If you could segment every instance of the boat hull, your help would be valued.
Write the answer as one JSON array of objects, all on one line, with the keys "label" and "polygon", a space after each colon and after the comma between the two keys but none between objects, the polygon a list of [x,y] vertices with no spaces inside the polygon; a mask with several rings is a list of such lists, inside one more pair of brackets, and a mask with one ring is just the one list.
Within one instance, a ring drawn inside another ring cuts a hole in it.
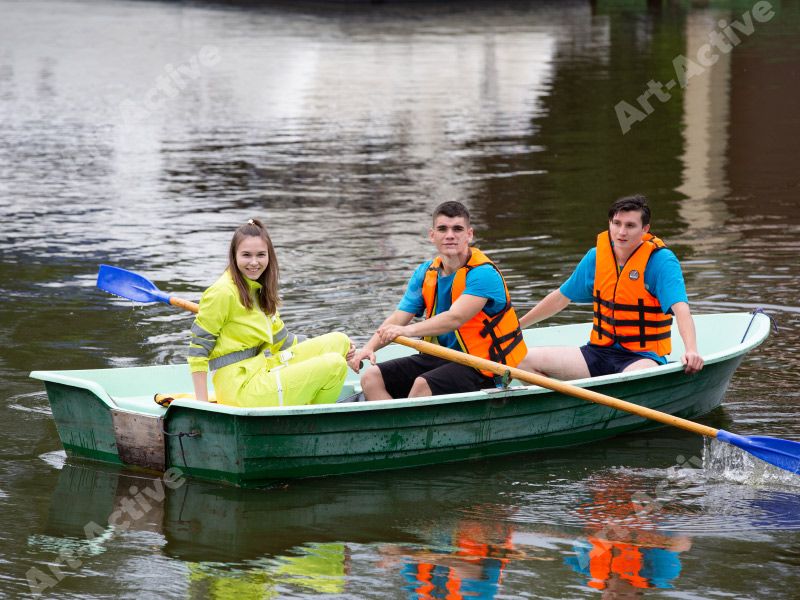
[{"label": "boat hull", "polygon": [[[516,385],[510,388],[419,399],[276,408],[242,409],[176,399],[166,411],[151,401],[153,392],[191,390],[191,377],[185,364],[162,367],[33,373],[34,377],[44,380],[59,435],[69,456],[162,471],[175,466],[191,477],[249,487],[279,480],[421,466],[586,444],[621,434],[662,426],[641,417],[535,386]],[[769,330],[768,318],[762,314],[753,319],[741,313],[725,322],[696,319],[705,329],[736,326],[732,340],[744,336],[749,340],[712,348],[704,370],[688,376],[677,363],[643,371],[575,381],[577,385],[679,417],[694,420],[720,406],[732,376],[747,352],[766,338]],[[539,345],[551,339],[563,339],[566,332],[578,339],[586,332],[572,325],[535,330]],[[358,378],[352,376],[343,395],[357,389]],[[132,391],[138,394],[136,403],[125,394]],[[409,350],[394,348],[395,355]]]},{"label": "boat hull", "polygon": [[[228,415],[201,412],[181,406],[165,420],[165,428],[172,433],[197,433],[197,437],[169,437],[166,444],[170,464],[197,478],[226,481],[237,486],[257,485],[263,481],[411,467],[579,445],[634,431],[654,428],[662,425],[618,410],[553,392],[535,394],[511,391],[490,394],[488,398],[441,405],[425,405],[338,413],[322,420],[315,414],[283,418]],[[705,368],[697,377],[676,372],[658,382],[658,393],[654,393],[652,379],[636,380],[597,388],[600,392],[684,418],[695,419],[719,407],[739,359]],[[228,440],[236,440],[232,448]]]}]

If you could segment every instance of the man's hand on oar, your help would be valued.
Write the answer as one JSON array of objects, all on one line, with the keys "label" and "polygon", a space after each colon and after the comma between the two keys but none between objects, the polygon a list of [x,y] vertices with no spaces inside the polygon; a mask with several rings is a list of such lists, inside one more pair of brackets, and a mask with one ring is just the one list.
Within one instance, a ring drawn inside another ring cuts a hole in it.
[{"label": "man's hand on oar", "polygon": [[356,373],[360,373],[360,369],[362,368],[364,360],[368,360],[373,366],[376,362],[376,357],[374,352],[370,350],[366,350],[362,348],[362,349],[355,352],[352,357],[348,359],[348,366]]}]

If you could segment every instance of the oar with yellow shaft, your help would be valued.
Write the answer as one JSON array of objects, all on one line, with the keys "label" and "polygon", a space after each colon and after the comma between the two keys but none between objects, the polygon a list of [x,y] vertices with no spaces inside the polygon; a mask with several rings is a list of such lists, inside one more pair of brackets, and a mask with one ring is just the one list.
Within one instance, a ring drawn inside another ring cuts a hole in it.
[{"label": "oar with yellow shaft", "polygon": [[764,436],[743,436],[707,426],[662,412],[530,372],[491,361],[438,345],[420,340],[399,336],[393,341],[425,353],[478,369],[489,371],[501,376],[508,376],[523,382],[540,386],[560,393],[607,406],[668,425],[681,428],[691,432],[725,441],[773,465],[796,474],[800,474],[800,442]]},{"label": "oar with yellow shaft", "polygon": [[[97,287],[114,295],[139,302],[161,302],[182,308],[194,313],[198,313],[199,307],[196,303],[170,295],[159,290],[154,283],[140,275],[120,268],[107,265],[100,265],[97,281]],[[173,393],[167,394],[157,393],[154,397],[155,402],[161,406],[166,407],[174,400],[183,398],[194,399],[194,394],[180,393]],[[217,402],[212,394],[209,398],[209,402]]]},{"label": "oar with yellow shaft", "polygon": [[[800,442],[762,436],[742,436],[710,427],[645,407],[523,370],[514,368],[430,343],[400,336],[394,342],[416,349],[421,352],[479,369],[487,370],[502,376],[508,375],[512,378],[592,402],[601,404],[702,435],[719,439],[738,447],[769,463],[793,473],[800,474]],[[112,294],[139,302],[161,302],[177,306],[196,313],[199,305],[160,291],[151,281],[135,273],[107,265],[101,265],[96,286]]]}]

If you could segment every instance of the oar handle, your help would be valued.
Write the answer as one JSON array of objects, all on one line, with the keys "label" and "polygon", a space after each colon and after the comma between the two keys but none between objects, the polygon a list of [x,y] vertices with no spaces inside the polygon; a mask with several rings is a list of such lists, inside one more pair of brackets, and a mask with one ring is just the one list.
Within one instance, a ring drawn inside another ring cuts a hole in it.
[{"label": "oar handle", "polygon": [[479,369],[489,371],[502,376],[508,373],[512,378],[595,403],[601,404],[669,425],[677,427],[705,436],[716,437],[718,430],[701,424],[629,402],[516,368],[505,365],[421,340],[399,336],[393,341],[421,352]]},{"label": "oar handle", "polygon": [[198,313],[199,309],[199,305],[193,302],[180,298],[169,296],[169,302],[170,304],[194,313]]}]

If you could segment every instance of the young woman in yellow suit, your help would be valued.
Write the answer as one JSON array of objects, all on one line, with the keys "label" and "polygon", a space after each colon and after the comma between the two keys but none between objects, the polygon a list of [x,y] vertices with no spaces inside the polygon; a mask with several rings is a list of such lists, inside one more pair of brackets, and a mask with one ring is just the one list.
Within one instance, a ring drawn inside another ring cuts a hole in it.
[{"label": "young woman in yellow suit", "polygon": [[228,267],[221,277],[203,293],[193,326],[188,359],[197,400],[208,401],[207,373],[212,370],[216,401],[224,404],[245,407],[282,406],[336,402],[346,375],[348,356],[352,356],[353,348],[346,334],[334,332],[303,341],[287,330],[278,313],[278,261],[267,230],[259,220],[253,218],[236,230],[230,244]]}]

